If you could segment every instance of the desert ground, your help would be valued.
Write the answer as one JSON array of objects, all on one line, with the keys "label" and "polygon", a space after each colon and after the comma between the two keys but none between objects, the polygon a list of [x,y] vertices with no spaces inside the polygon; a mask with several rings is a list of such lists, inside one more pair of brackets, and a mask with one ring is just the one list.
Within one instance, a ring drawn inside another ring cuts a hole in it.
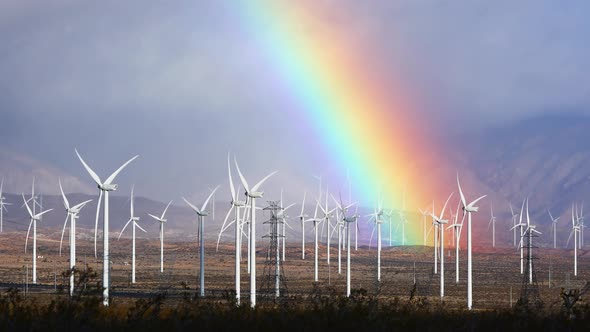
[{"label": "desert ground", "polygon": [[[164,249],[164,273],[159,273],[159,240],[137,240],[137,284],[131,284],[131,240],[111,238],[111,284],[113,301],[132,301],[139,297],[148,297],[166,291],[170,298],[182,293],[196,294],[198,290],[199,252],[197,242],[167,240]],[[433,247],[421,246],[389,247],[384,245],[382,255],[382,282],[376,283],[376,249],[363,246],[351,251],[352,289],[364,289],[370,294],[386,299],[409,299],[416,279],[415,297],[421,297],[432,303],[440,303],[440,275],[433,275]],[[38,239],[38,286],[30,285],[32,260],[30,246],[25,255],[22,233],[2,233],[0,244],[0,292],[12,287],[28,291],[27,296],[39,296],[62,291],[68,287],[68,279],[62,275],[68,270],[69,248],[65,243],[61,257],[59,254],[59,241],[48,237]],[[523,282],[519,264],[519,252],[514,248],[475,248],[473,256],[473,309],[480,310],[508,308],[518,300]],[[327,246],[320,246],[319,283],[313,283],[314,262],[313,243],[306,243],[306,259],[301,259],[301,243],[287,243],[286,260],[283,265],[288,295],[304,297],[319,287],[343,295],[346,290],[346,251],[342,251],[342,273],[338,273],[338,252],[336,244],[331,246],[331,263],[327,265]],[[561,306],[560,292],[562,287],[568,289],[581,288],[590,278],[590,262],[587,250],[578,251],[578,276],[573,276],[573,250],[540,248],[534,248],[535,272],[541,299],[547,307],[557,309]],[[205,251],[205,282],[206,296],[214,298],[234,289],[234,244],[222,243],[216,252],[214,241],[207,241]],[[455,285],[455,250],[449,247],[445,256],[445,289],[444,306],[460,309],[466,307],[466,248],[460,251],[460,281]],[[102,241],[99,240],[98,258],[95,258],[93,240],[78,239],[77,264],[81,270],[86,266],[95,270],[102,280]],[[257,271],[259,292],[264,283],[266,254],[268,250],[268,239],[260,239],[257,244]],[[249,282],[244,251],[241,282],[243,302],[249,300]]]}]

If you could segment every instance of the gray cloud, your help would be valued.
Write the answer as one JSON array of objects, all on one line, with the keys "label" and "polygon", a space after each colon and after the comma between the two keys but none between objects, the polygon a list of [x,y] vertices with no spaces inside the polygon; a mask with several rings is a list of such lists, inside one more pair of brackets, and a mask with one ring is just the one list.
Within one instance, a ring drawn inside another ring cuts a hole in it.
[{"label": "gray cloud", "polygon": [[[109,1],[83,2],[62,0],[44,1],[3,0],[0,5],[0,101],[2,145],[16,151],[25,151],[83,179],[84,175],[72,151],[76,146],[107,171],[136,152],[143,156],[134,176],[121,181],[142,183],[137,189],[154,192],[153,196],[162,199],[175,194],[196,192],[225,180],[225,156],[228,150],[237,152],[246,169],[256,170],[256,177],[273,169],[284,169],[284,181],[315,184],[308,174],[330,171],[319,138],[296,108],[270,65],[267,56],[240,18],[239,5],[214,1]],[[348,36],[353,45],[376,45],[375,60],[379,70],[394,75],[433,123],[454,124],[453,131],[471,124],[482,128],[490,123],[507,122],[546,112],[579,112],[590,114],[590,79],[584,69],[590,67],[590,45],[586,41],[590,23],[586,16],[590,7],[585,1],[556,2],[552,1],[323,1],[326,11],[318,15],[312,26],[302,28],[312,37],[316,23]]]}]

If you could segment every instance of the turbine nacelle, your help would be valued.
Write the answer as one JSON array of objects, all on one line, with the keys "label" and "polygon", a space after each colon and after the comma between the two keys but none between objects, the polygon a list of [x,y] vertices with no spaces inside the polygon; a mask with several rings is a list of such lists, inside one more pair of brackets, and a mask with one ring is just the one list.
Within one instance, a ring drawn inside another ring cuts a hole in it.
[{"label": "turbine nacelle", "polygon": [[98,188],[103,191],[116,191],[118,187],[118,185],[116,184],[102,184],[98,185]]},{"label": "turbine nacelle", "polygon": [[242,207],[246,206],[246,202],[245,201],[233,200],[232,200],[230,204],[231,204],[235,207]]},{"label": "turbine nacelle", "polygon": [[248,197],[253,198],[262,198],[264,194],[264,192],[247,192],[245,193]]}]

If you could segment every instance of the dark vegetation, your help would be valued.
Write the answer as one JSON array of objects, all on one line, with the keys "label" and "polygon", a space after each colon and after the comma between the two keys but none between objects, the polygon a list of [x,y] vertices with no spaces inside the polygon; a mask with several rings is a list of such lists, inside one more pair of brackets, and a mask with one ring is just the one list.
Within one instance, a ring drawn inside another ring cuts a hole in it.
[{"label": "dark vegetation", "polygon": [[542,307],[528,308],[524,306],[516,306],[511,310],[480,311],[450,310],[438,303],[429,303],[427,299],[410,294],[404,299],[396,297],[388,301],[378,300],[363,289],[355,290],[350,298],[339,296],[334,288],[317,287],[305,298],[292,297],[283,301],[262,300],[255,310],[250,309],[247,300],[238,307],[230,290],[220,299],[200,299],[195,296],[196,292],[184,285],[185,291],[181,299],[168,300],[166,291],[129,303],[115,301],[106,309],[101,304],[101,285],[92,269],[76,272],[77,286],[74,296],[70,298],[64,290],[43,303],[34,297],[25,299],[18,289],[13,288],[0,295],[0,331],[160,331],[184,330],[203,331],[311,331],[315,330],[364,331],[388,331],[399,330],[422,331],[581,331],[590,329],[590,306],[580,301],[580,293],[574,294],[576,301],[572,304],[571,297],[563,291],[564,303],[561,311],[549,310]]}]

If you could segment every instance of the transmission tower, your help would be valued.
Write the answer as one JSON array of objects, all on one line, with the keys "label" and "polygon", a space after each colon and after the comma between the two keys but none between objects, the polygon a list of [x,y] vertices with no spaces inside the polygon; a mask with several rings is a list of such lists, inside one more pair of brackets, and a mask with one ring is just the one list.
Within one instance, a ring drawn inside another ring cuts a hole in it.
[{"label": "transmission tower", "polygon": [[284,224],[283,208],[278,201],[269,201],[269,206],[263,209],[270,213],[270,219],[263,224],[269,225],[269,234],[262,237],[270,239],[263,274],[264,278],[260,292],[263,299],[271,300],[275,300],[281,297],[285,297],[287,293],[286,279],[280,257],[280,249],[279,240],[284,237],[279,233],[280,225]]},{"label": "transmission tower", "polygon": [[529,230],[523,234],[522,244],[526,242],[526,265],[521,287],[521,293],[517,305],[532,308],[539,307],[543,304],[540,297],[538,284],[536,274],[534,267],[534,262],[536,258],[533,254],[533,244],[533,238],[537,237],[530,227]]}]

